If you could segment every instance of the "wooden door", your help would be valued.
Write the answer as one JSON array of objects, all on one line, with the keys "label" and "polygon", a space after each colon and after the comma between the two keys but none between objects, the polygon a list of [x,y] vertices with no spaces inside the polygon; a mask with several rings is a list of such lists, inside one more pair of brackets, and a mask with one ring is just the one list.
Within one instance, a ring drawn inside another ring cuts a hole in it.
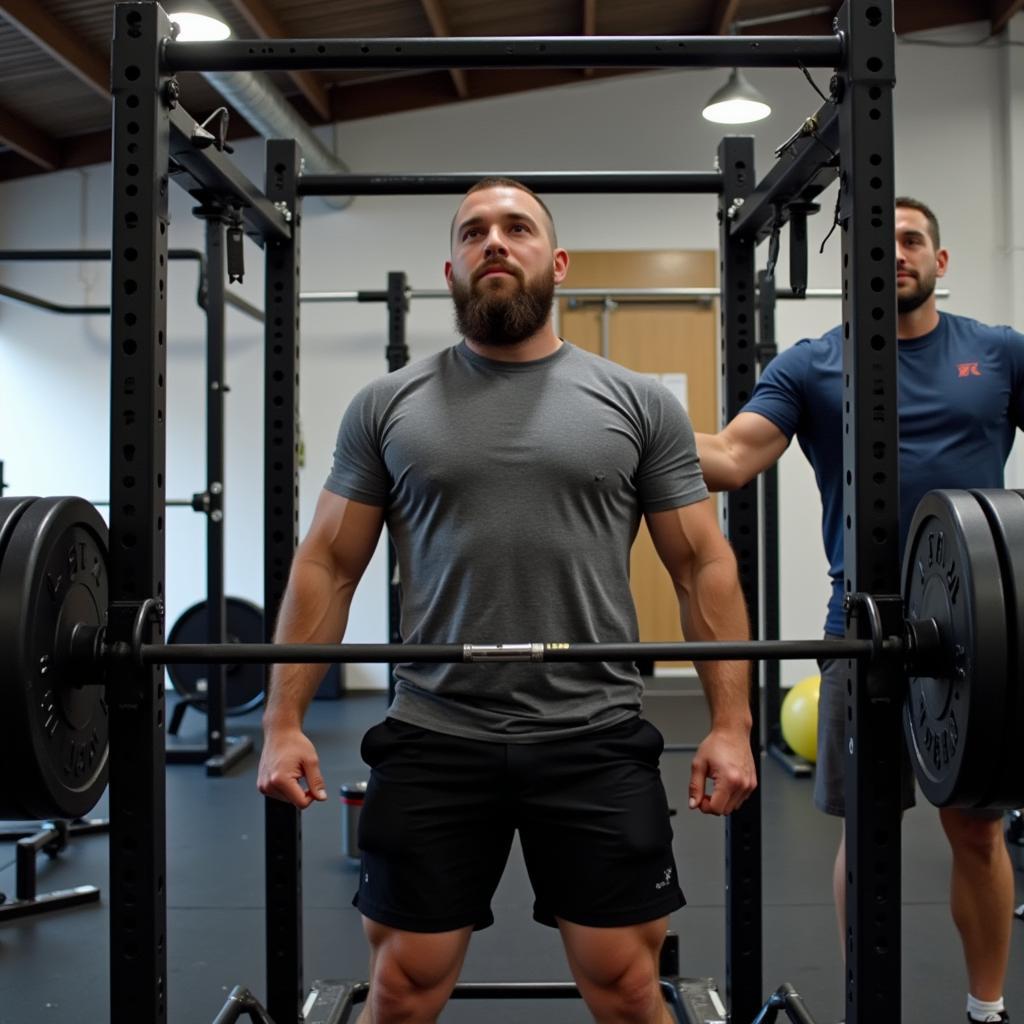
[{"label": "wooden door", "polygon": [[[609,358],[641,373],[685,374],[687,408],[696,431],[713,432],[717,427],[719,360],[716,326],[718,301],[622,300],[605,311],[603,300],[562,299],[559,306],[561,336],[578,346],[601,355],[604,340]],[[623,288],[714,287],[716,254],[712,251],[610,251],[606,252],[572,252],[565,288]],[[677,602],[672,584],[656,553],[643,523],[631,554],[631,583],[642,641],[669,641],[682,639]]]}]

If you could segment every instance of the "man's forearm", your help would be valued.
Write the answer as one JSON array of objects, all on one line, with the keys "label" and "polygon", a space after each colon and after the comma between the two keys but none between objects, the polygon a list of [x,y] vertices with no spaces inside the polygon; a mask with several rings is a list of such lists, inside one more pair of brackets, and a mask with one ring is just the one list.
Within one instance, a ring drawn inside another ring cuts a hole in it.
[{"label": "man's forearm", "polygon": [[[274,636],[276,643],[330,643],[340,641],[345,629],[354,586],[338,587],[336,577],[329,565],[297,554],[282,603]],[[300,726],[305,713],[327,668],[324,664],[289,664],[272,666],[265,721],[270,726]]]},{"label": "man's forearm", "polygon": [[[709,560],[697,566],[689,594],[680,591],[681,618],[684,636],[692,641],[741,641],[749,638],[749,623],[733,560],[729,556]],[[737,661],[698,662],[697,670],[710,707],[713,728],[750,728],[750,663]]]}]

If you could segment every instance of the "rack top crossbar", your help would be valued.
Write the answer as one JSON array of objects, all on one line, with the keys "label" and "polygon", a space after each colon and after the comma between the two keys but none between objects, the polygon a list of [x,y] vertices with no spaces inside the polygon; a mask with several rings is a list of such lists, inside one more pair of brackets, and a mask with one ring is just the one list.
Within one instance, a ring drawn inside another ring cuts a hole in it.
[{"label": "rack top crossbar", "polygon": [[[721,194],[723,178],[718,171],[698,172],[652,172],[582,171],[578,172],[502,172],[500,176],[514,178],[538,193],[559,194],[641,194],[654,193]],[[494,175],[487,172],[444,174],[350,174],[301,176],[298,186],[299,194],[304,196],[429,195],[461,195],[483,178]]]},{"label": "rack top crossbar", "polygon": [[503,68],[641,68],[698,67],[840,67],[845,56],[842,35],[821,36],[691,36],[539,37],[509,38],[505,37],[233,40],[185,43],[168,41],[163,50],[163,68],[171,73],[184,71],[370,69],[427,70]]}]

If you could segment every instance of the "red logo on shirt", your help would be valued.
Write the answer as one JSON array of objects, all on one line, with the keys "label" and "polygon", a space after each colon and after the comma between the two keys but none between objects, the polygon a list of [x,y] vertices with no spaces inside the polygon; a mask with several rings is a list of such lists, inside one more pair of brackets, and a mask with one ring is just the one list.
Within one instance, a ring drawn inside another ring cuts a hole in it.
[{"label": "red logo on shirt", "polygon": [[963,378],[970,376],[982,376],[977,362],[970,362],[957,364],[958,373],[958,377]]}]

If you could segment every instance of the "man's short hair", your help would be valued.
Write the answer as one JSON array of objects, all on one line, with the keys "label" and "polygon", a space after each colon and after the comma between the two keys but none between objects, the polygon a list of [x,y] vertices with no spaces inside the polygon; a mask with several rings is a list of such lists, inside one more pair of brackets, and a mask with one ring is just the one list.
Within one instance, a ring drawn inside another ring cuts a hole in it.
[{"label": "man's short hair", "polygon": [[[477,191],[493,188],[502,187],[512,188],[522,191],[533,198],[541,208],[546,216],[548,229],[553,248],[557,246],[557,239],[553,216],[550,210],[541,198],[532,190],[522,183],[512,178],[496,176],[483,178],[474,184],[465,194],[459,204],[459,208],[467,197]],[[458,208],[452,218],[450,230],[450,238],[453,238],[458,214]]]},{"label": "man's short hair", "polygon": [[937,217],[928,205],[921,201],[909,196],[900,196],[895,199],[895,208],[906,208],[913,209],[923,214],[926,219],[930,236],[937,251],[940,247],[940,231]]}]

